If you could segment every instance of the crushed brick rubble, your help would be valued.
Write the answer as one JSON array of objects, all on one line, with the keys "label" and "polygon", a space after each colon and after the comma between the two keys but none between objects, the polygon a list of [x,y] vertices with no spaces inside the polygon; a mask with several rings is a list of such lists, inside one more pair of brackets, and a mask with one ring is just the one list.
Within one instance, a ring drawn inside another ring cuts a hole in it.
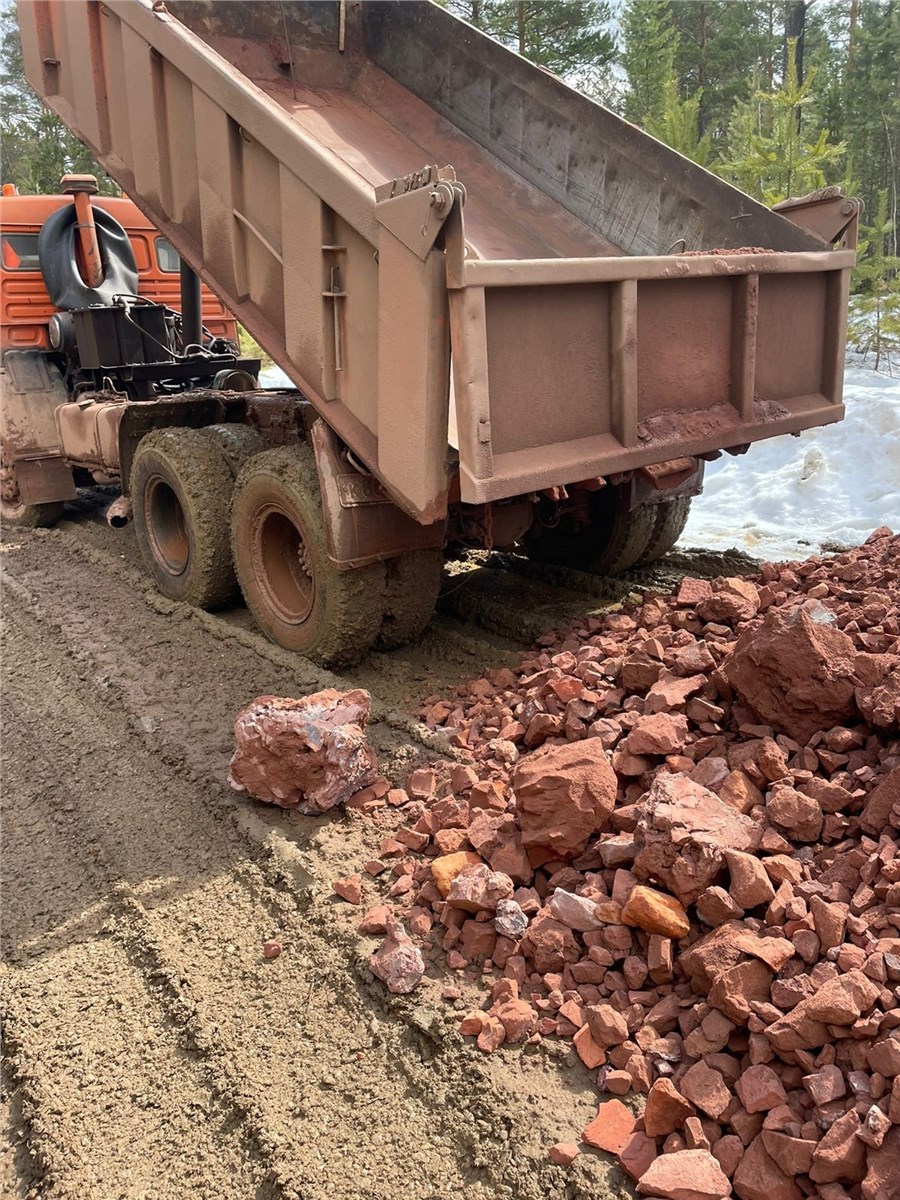
[{"label": "crushed brick rubble", "polygon": [[419,716],[469,759],[415,770],[401,789],[379,778],[348,801],[384,832],[379,857],[334,887],[351,904],[381,894],[359,923],[360,932],[383,939],[371,960],[372,970],[396,993],[414,990],[428,961],[465,974],[487,987],[485,1003],[462,1018],[459,1031],[482,1051],[568,1039],[605,1098],[585,1130],[561,1129],[547,1156],[564,1168],[587,1145],[614,1154],[641,1196],[681,1200],[803,1200],[900,1200],[900,537],[880,528],[860,548],[832,557],[763,567],[755,578],[684,579],[674,596],[648,594],[641,603],[543,638],[516,670],[500,669],[426,702]]},{"label": "crushed brick rubble", "polygon": [[[763,567],[756,579],[684,580],[676,592],[545,637],[517,670],[501,669],[427,702],[420,715],[472,760],[415,770],[402,790],[381,781],[357,794],[350,805],[386,822],[404,816],[366,872],[388,878],[383,903],[365,913],[360,928],[396,944],[400,920],[411,939],[490,987],[484,1006],[465,1015],[459,1029],[488,1054],[506,1044],[568,1038],[606,1096],[579,1141],[615,1154],[641,1196],[701,1200],[737,1195],[742,1200],[897,1200],[900,1186],[900,538],[881,528],[859,549],[830,558]],[[404,988],[421,973],[406,942],[393,975]],[[547,1152],[564,1167],[580,1152],[577,1141],[561,1141]],[[383,945],[372,958],[381,978],[392,973]]]}]

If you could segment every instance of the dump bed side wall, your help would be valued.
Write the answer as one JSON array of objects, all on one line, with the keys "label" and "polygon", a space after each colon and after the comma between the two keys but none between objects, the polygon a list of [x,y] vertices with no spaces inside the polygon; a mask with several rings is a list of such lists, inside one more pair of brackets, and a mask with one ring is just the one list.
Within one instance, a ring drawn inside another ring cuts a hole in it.
[{"label": "dump bed side wall", "polygon": [[[369,3],[362,8],[367,52],[378,65],[525,179],[533,183],[628,255],[664,255],[683,240],[687,250],[756,246],[787,251],[823,249],[821,243],[776,214],[628,123],[438,7],[422,0],[405,0],[401,3]],[[468,187],[477,188],[477,180],[466,180]]]},{"label": "dump bed side wall", "polygon": [[[325,416],[329,424],[385,483],[400,506],[426,524],[444,515],[449,481],[446,432],[449,383],[449,334],[442,254],[433,249],[423,259],[381,230],[371,187],[321,145],[300,135],[289,115],[165,10],[153,12],[149,0],[21,0],[19,7],[26,75],[39,94],[91,148],[99,160]],[[206,5],[212,29],[231,8],[256,21],[293,5]]]}]

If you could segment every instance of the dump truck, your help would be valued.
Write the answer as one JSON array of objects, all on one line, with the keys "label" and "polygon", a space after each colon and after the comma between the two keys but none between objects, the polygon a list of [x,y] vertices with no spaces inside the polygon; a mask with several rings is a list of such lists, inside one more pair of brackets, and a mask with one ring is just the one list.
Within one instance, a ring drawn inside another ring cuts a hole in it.
[{"label": "dump truck", "polygon": [[[117,437],[128,400],[203,384],[256,387],[259,360],[239,360],[237,321],[207,287],[195,287],[197,330],[186,339],[197,343],[187,374],[159,366],[160,358],[171,365],[182,356],[187,330],[178,307],[184,266],[174,248],[127,197],[98,196],[97,178],[89,175],[66,175],[58,195],[21,195],[13,184],[4,184],[0,196],[0,383],[3,399],[0,421],[0,521],[14,527],[49,527],[63,514],[64,501],[76,498],[76,486],[119,482],[120,455]],[[105,287],[120,287],[135,316],[121,315],[127,350],[94,362],[85,338],[84,315],[75,305],[76,295],[96,300],[100,293],[84,283],[92,271]],[[110,524],[126,525],[128,508],[120,503],[110,510]],[[155,331],[147,314],[159,317]]]},{"label": "dump truck", "polygon": [[[204,0],[18,0],[25,68],[31,85],[289,377],[296,390],[198,388],[178,396],[90,394],[93,405],[120,404],[118,476],[148,568],[165,595],[210,607],[240,591],[262,631],[278,643],[328,665],[351,661],[373,646],[398,646],[422,633],[437,600],[444,554],[462,547],[516,547],[533,558],[596,572],[618,572],[654,561],[676,543],[707,461],[766,438],[840,420],[847,308],[859,204],[833,187],[768,209],[428,0],[263,0],[214,4]],[[96,360],[97,325],[116,321],[121,295],[83,305],[78,340]],[[233,426],[230,443],[207,427]]]}]

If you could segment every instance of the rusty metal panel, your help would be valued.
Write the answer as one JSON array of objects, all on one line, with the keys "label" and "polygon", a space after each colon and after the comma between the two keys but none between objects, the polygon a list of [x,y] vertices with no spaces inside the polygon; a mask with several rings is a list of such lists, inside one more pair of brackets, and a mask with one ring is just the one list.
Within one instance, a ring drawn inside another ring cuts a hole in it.
[{"label": "rusty metal panel", "polygon": [[16,460],[15,469],[20,499],[25,504],[39,504],[63,500],[76,499],[76,490],[71,468],[62,456],[44,456],[39,458]]},{"label": "rusty metal panel", "polygon": [[18,350],[6,352],[3,356],[0,377],[2,384],[2,403],[0,407],[0,433],[13,461],[20,455],[35,454],[58,454],[61,450],[54,417],[56,409],[69,399],[62,376],[56,369],[50,366],[47,354],[40,350]]},{"label": "rusty metal panel", "polygon": [[637,288],[637,332],[638,421],[659,412],[705,409],[721,402],[729,393],[731,373],[731,315],[733,283],[732,279],[704,278],[670,281],[641,281]]},{"label": "rusty metal panel", "polygon": [[[464,262],[461,275],[464,286],[450,292],[454,323],[454,395],[463,500],[473,503],[653,464],[663,459],[696,455],[840,419],[840,377],[846,309],[848,253],[823,251],[820,255],[763,253],[644,259],[546,260],[522,263]],[[486,312],[483,342],[474,338],[476,296]],[[465,369],[460,371],[456,345],[465,343]]]},{"label": "rusty metal panel", "polygon": [[38,349],[4,352],[0,372],[0,435],[2,439],[4,462],[14,467],[21,500],[28,505],[75,498],[76,493],[71,470],[64,460],[54,414],[68,399],[63,379],[55,368],[50,365],[46,354]]},{"label": "rusty metal panel", "polygon": [[436,549],[444,546],[445,522],[441,520],[431,524],[421,524],[399,509],[377,479],[354,468],[341,451],[340,444],[323,420],[317,419],[312,426],[309,437],[315,453],[322,495],[327,555],[339,568],[348,569],[418,549]]},{"label": "rusty metal panel", "polygon": [[790,277],[761,276],[759,287],[758,360],[755,391],[764,399],[789,402],[792,397],[822,393],[827,287],[827,273]]},{"label": "rusty metal panel", "polygon": [[448,474],[447,455],[450,351],[449,320],[442,254],[432,250],[423,261],[385,229],[380,239],[378,308],[380,313],[406,312],[403,323],[380,319],[378,326],[378,464],[380,476],[393,481],[395,490],[426,524],[446,516]]},{"label": "rusty metal panel", "polygon": [[542,446],[549,442],[608,432],[610,427],[610,284],[553,286],[540,289],[496,288],[486,290],[486,325],[489,350],[488,369],[493,447],[496,453]]}]

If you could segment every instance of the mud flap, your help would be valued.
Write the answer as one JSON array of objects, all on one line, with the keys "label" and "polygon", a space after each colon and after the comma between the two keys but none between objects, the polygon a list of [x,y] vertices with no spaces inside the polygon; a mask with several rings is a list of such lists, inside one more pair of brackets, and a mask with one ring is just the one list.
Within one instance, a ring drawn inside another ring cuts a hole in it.
[{"label": "mud flap", "polygon": [[348,570],[383,559],[391,558],[410,550],[442,548],[445,538],[445,521],[421,525],[401,511],[390,499],[379,481],[373,476],[354,466],[344,445],[321,418],[312,424],[309,436],[315,455],[321,490],[327,555],[339,570]]},{"label": "mud flap", "polygon": [[41,504],[74,499],[76,494],[73,476],[63,457],[54,415],[57,408],[68,402],[69,398],[61,375],[48,361],[46,353],[40,350],[6,351],[3,357],[2,384],[2,406],[0,410],[0,427],[6,463],[14,467],[20,498],[24,504]]}]

